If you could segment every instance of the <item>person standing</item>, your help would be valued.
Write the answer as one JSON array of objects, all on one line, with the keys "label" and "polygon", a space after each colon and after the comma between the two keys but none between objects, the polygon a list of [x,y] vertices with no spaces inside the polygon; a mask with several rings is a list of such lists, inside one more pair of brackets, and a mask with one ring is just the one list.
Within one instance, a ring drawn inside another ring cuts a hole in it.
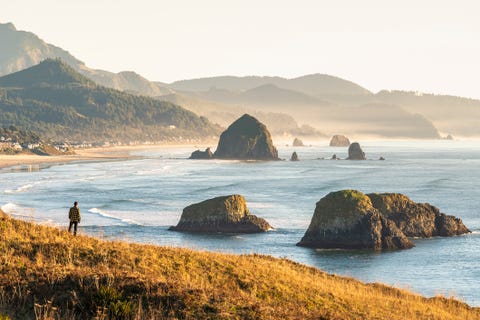
[{"label": "person standing", "polygon": [[69,218],[70,222],[68,230],[69,234],[71,231],[72,226],[74,227],[74,231],[73,234],[76,235],[77,233],[77,227],[81,220],[80,212],[80,208],[78,207],[78,203],[76,200],[74,203],[74,206],[70,208],[69,213]]}]

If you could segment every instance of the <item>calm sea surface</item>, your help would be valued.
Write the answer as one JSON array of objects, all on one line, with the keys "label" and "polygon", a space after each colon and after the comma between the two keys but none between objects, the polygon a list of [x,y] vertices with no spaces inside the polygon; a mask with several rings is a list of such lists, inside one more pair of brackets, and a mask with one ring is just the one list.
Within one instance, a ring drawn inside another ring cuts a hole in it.
[{"label": "calm sea surface", "polygon": [[[429,296],[439,294],[452,295],[472,305],[480,306],[480,142],[426,141],[422,142],[363,142],[362,146],[369,159],[365,161],[327,160],[335,153],[342,158],[346,157],[347,148],[332,148],[324,144],[298,148],[279,146],[281,158],[289,158],[293,150],[297,151],[301,161],[258,162],[185,160],[193,150],[189,148],[168,148],[134,152],[138,157],[128,160],[101,162],[79,162],[60,165],[7,168],[0,171],[0,208],[16,217],[64,228],[68,224],[67,211],[75,200],[79,201],[82,215],[80,232],[104,238],[232,253],[259,253],[287,258],[321,268],[327,272],[355,277],[367,282],[381,282],[408,289]],[[296,247],[309,224],[317,201],[330,192],[348,188],[368,192],[401,192],[418,202],[428,202],[440,208],[442,212],[459,216],[474,233],[468,235],[448,238],[414,239],[416,247],[410,250],[379,253],[368,251],[322,250]],[[234,193],[245,195],[251,212],[268,220],[276,229],[263,234],[249,235],[196,235],[167,231],[168,227],[177,223],[183,208],[190,204],[214,197]],[[382,155],[387,161],[377,160]]]}]

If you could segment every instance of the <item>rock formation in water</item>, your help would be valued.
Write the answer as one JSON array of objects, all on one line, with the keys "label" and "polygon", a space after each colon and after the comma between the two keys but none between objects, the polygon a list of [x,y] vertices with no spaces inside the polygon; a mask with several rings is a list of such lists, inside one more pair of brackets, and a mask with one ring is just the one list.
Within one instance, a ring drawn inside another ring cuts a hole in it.
[{"label": "rock formation in water", "polygon": [[416,203],[403,194],[391,193],[372,193],[367,195],[371,200],[374,207],[382,212],[385,217],[395,223],[400,230],[408,237],[417,237],[426,238],[436,236],[451,236],[469,233],[470,231],[459,218],[441,213],[439,209],[427,203]]},{"label": "rock formation in water", "polygon": [[253,117],[247,114],[245,114],[233,123],[221,134],[217,149],[214,154],[214,158],[223,159],[258,160],[279,160],[277,150],[273,145],[271,136],[266,126]]},{"label": "rock formation in water", "polygon": [[297,153],[294,151],[291,156],[290,160],[293,161],[299,161],[299,159]]},{"label": "rock formation in water", "polygon": [[180,231],[210,233],[216,232],[225,233],[255,233],[267,231],[272,228],[267,221],[263,219],[250,214],[243,196],[239,195],[230,195],[218,197],[194,204],[184,208],[179,222],[176,226],[172,226],[169,230]]},{"label": "rock formation in water", "polygon": [[350,145],[350,141],[349,140],[346,136],[342,135],[335,135],[331,138],[330,142],[330,146],[335,147],[347,147]]},{"label": "rock formation in water", "polygon": [[398,229],[394,223],[383,217],[379,210],[375,209],[367,196],[360,192],[353,190],[342,190],[344,191],[332,192],[317,202],[316,208],[309,227],[301,241],[297,245],[301,246],[319,248],[370,249],[378,250],[387,249],[404,249],[414,247],[413,243]]},{"label": "rock formation in water", "polygon": [[211,159],[213,158],[213,154],[210,149],[211,148],[208,148],[204,150],[206,151],[197,150],[193,152],[189,158],[190,159]]},{"label": "rock formation in water", "polygon": [[353,142],[355,143],[350,144],[348,151],[348,156],[347,160],[364,160],[366,159],[365,154],[361,148],[358,142]]},{"label": "rock formation in water", "polygon": [[295,147],[303,147],[304,145],[303,141],[297,138],[296,137],[293,141],[292,145]]},{"label": "rock formation in water", "polygon": [[470,232],[458,218],[440,213],[438,209],[428,204],[415,203],[402,194],[387,193],[381,194],[372,193],[367,195],[355,190],[344,190],[328,194],[318,202],[309,227],[301,241],[296,245],[317,248],[333,248],[364,249],[368,248],[376,250],[387,249],[404,249],[413,247],[413,243],[407,237],[453,236]]},{"label": "rock formation in water", "polygon": [[333,154],[331,158],[331,160],[338,160],[341,158],[338,158],[336,154]]}]

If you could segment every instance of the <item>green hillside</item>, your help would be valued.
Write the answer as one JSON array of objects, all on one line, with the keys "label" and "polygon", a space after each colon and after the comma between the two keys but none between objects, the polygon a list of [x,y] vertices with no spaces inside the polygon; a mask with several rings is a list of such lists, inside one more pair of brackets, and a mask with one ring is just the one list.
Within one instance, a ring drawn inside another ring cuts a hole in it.
[{"label": "green hillside", "polygon": [[151,98],[133,95],[100,86],[78,73],[72,68],[59,60],[48,59],[33,67],[0,78],[0,126],[6,127],[12,125],[21,128],[27,128],[53,140],[101,141],[108,140],[133,141],[184,141],[188,139],[209,139],[218,135],[220,128],[212,124],[206,119],[171,103],[159,101]]}]

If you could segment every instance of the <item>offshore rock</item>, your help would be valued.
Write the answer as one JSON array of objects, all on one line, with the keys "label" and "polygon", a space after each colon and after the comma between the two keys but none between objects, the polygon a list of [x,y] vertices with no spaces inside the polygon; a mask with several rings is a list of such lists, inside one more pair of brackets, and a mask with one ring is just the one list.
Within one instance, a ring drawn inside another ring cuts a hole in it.
[{"label": "offshore rock", "polygon": [[358,142],[353,142],[349,147],[348,152],[348,156],[347,160],[364,160],[366,159],[365,154],[361,148]]},{"label": "offshore rock", "polygon": [[388,249],[406,249],[414,246],[412,242],[407,238],[395,224],[384,217],[379,210],[373,207],[372,203],[369,197],[359,191],[351,190],[344,190],[330,193],[318,202],[309,227],[304,236],[297,245],[301,246],[317,248],[369,249],[377,250]]},{"label": "offshore rock", "polygon": [[253,117],[245,113],[244,115],[231,124],[221,135],[217,148],[214,154],[214,158],[223,159],[256,160],[279,160],[277,150],[273,145],[271,136],[266,126]]},{"label": "offshore rock", "polygon": [[293,152],[290,159],[292,161],[299,161],[299,160],[298,156],[296,152]]},{"label": "offshore rock", "polygon": [[205,151],[197,150],[193,152],[189,158],[190,159],[211,159],[213,158],[213,154],[210,149],[211,148],[207,148]]},{"label": "offshore rock", "polygon": [[331,138],[330,142],[330,146],[335,147],[347,147],[350,145],[350,141],[349,140],[346,136],[342,135],[335,135]]},{"label": "offshore rock", "polygon": [[452,236],[464,234],[471,231],[463,224],[462,220],[453,216],[441,213],[439,209],[427,203],[416,203],[403,194],[393,193],[372,193],[367,195],[371,200],[374,207],[380,211],[388,219],[394,222],[399,229],[408,237],[417,237],[426,238],[436,236]]},{"label": "offshore rock", "polygon": [[267,221],[263,219],[250,214],[244,197],[240,195],[231,195],[218,197],[194,204],[184,208],[181,218],[177,226],[173,226],[168,230],[206,233],[257,233],[267,231],[272,228]]},{"label": "offshore rock", "polygon": [[303,147],[304,145],[303,141],[297,138],[296,137],[293,141],[292,145],[295,147]]}]

